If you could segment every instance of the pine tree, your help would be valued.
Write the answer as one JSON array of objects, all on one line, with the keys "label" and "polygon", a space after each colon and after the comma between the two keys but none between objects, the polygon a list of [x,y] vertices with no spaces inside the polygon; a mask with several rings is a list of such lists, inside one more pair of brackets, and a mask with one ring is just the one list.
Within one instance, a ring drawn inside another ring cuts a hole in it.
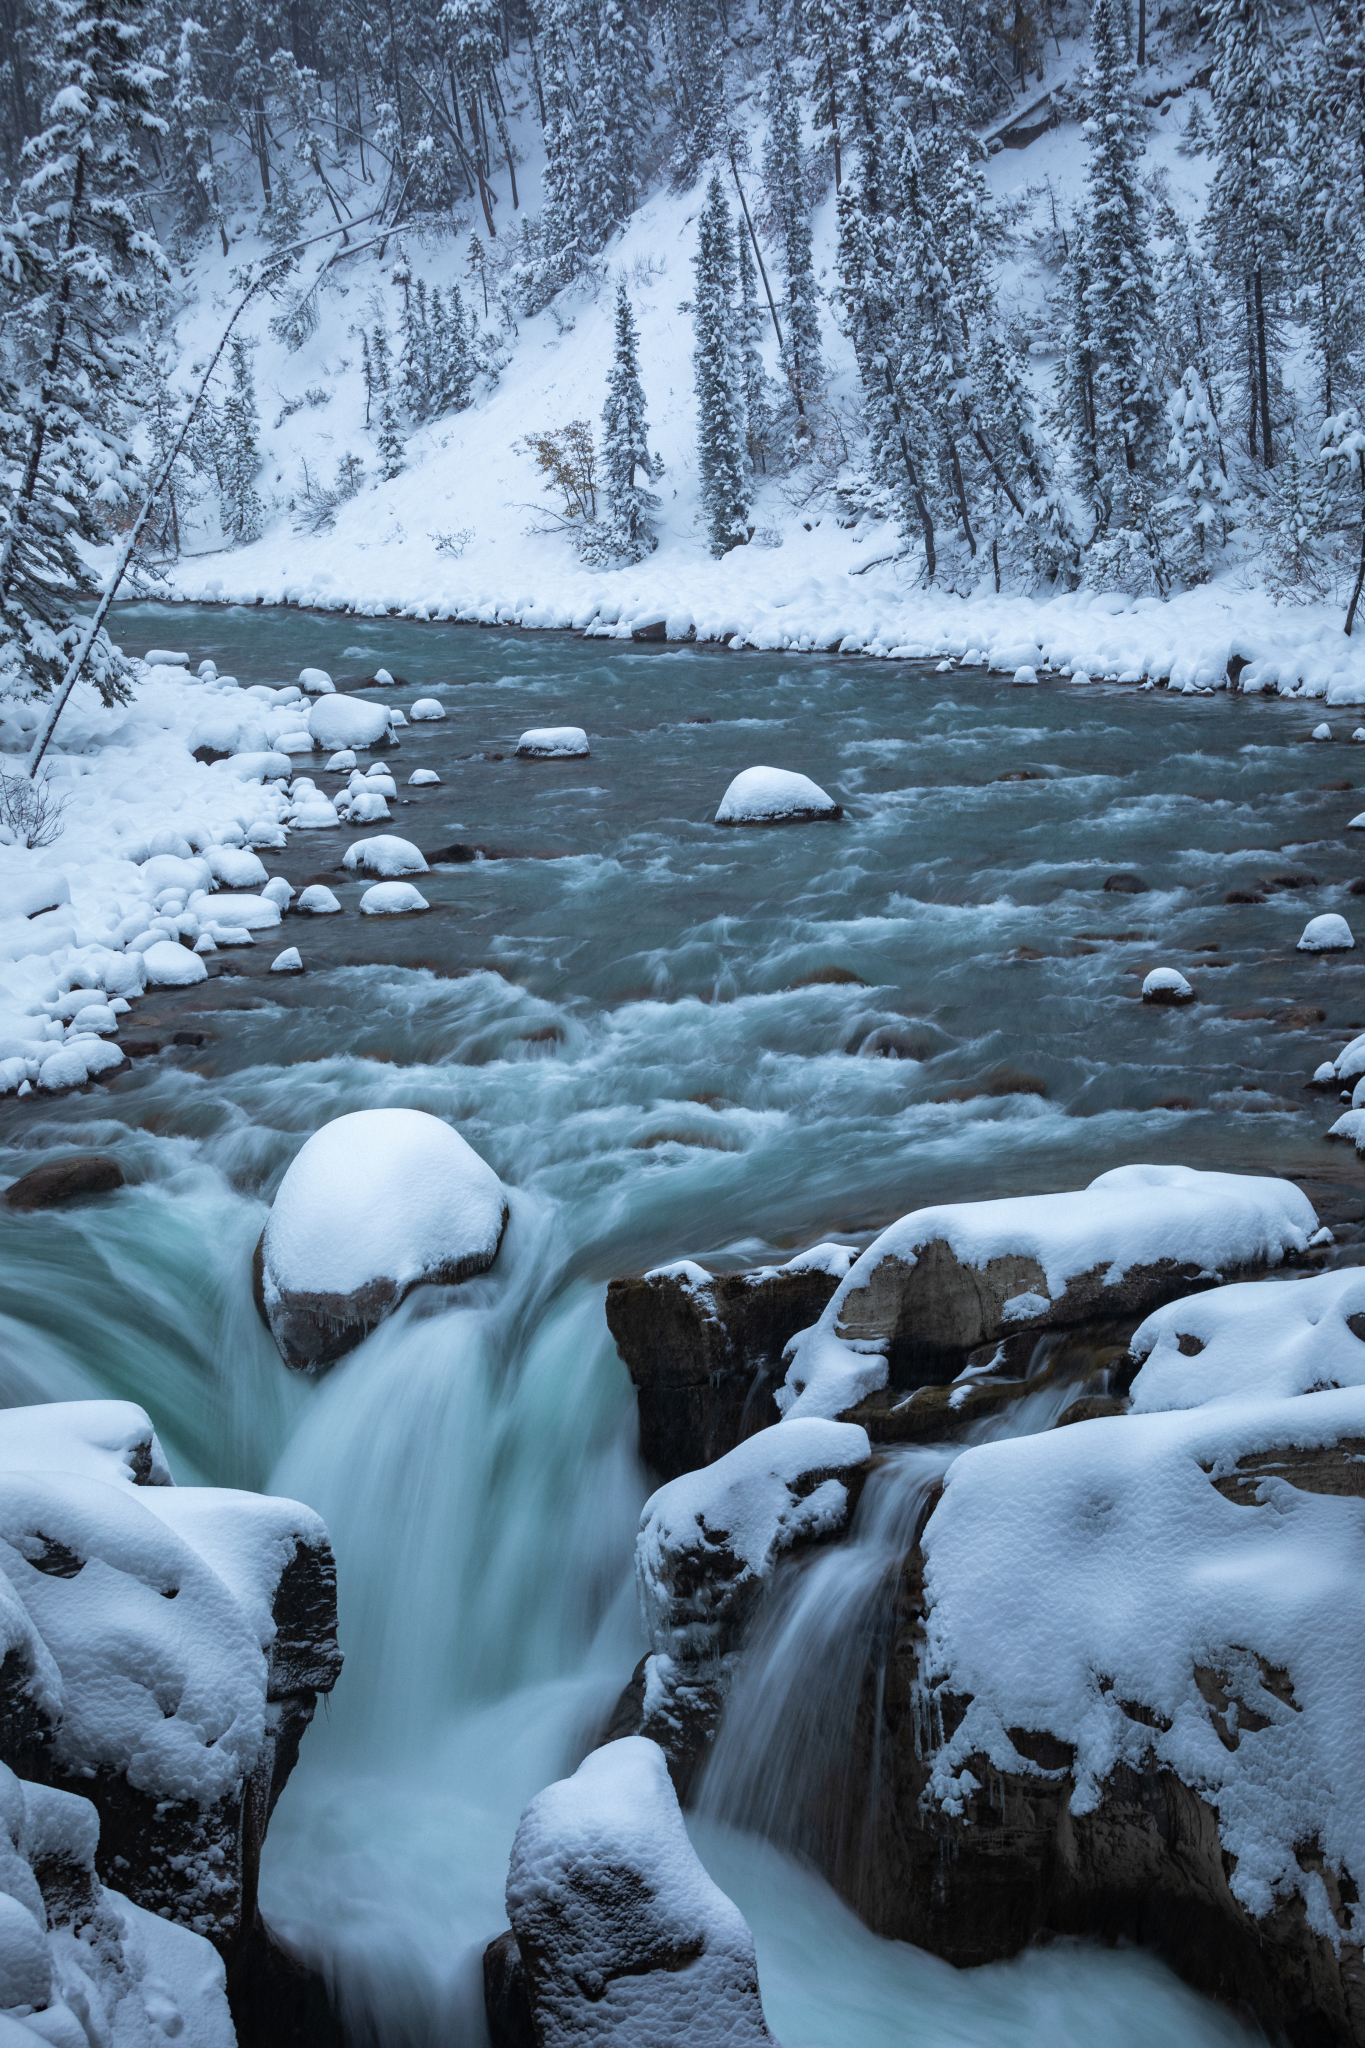
[{"label": "pine tree", "polygon": [[475,370],[460,290],[457,284],[451,284],[447,303],[443,303],[439,291],[433,293],[431,314],[432,342],[436,381],[434,409],[438,413],[463,410],[469,403]]},{"label": "pine tree", "polygon": [[782,310],[783,338],[783,366],[799,417],[804,418],[807,397],[818,391],[822,376],[817,287],[813,271],[811,230],[804,155],[801,145],[799,104],[788,60],[784,34],[778,25],[772,39],[767,109],[768,125],[764,166],[769,206],[781,246],[786,285]]},{"label": "pine tree", "polygon": [[533,261],[518,266],[521,298],[529,315],[539,310],[576,274],[582,259],[578,123],[573,82],[573,51],[570,14],[572,0],[545,0],[541,60],[546,113],[544,131],[546,163],[542,181],[544,196]]},{"label": "pine tree", "polygon": [[1294,212],[1297,225],[1295,270],[1300,280],[1297,296],[1300,312],[1310,332],[1318,367],[1319,401],[1324,418],[1335,418],[1347,393],[1359,397],[1362,381],[1361,345],[1365,338],[1365,9],[1360,0],[1332,0],[1320,46],[1311,44],[1292,165],[1297,168]]},{"label": "pine tree", "polygon": [[485,319],[489,314],[487,270],[488,260],[483,244],[477,234],[471,233],[468,246],[467,265],[472,275],[478,278],[482,291],[484,314]]},{"label": "pine tree", "polygon": [[271,199],[265,215],[264,226],[267,238],[272,248],[279,251],[298,241],[303,234],[306,215],[303,197],[300,193],[286,162],[278,167],[272,185]]},{"label": "pine tree", "polygon": [[[167,268],[155,238],[134,210],[141,179],[137,145],[144,135],[165,133],[166,123],[152,111],[152,92],[162,75],[143,58],[140,0],[52,0],[49,74],[52,87],[44,127],[23,148],[24,173],[0,252],[0,479],[0,671],[10,688],[47,690],[59,679],[79,631],[72,607],[87,579],[73,540],[103,541],[137,486],[126,430],[125,396],[137,390],[144,362],[128,331],[146,307],[150,279]],[[92,652],[90,674],[109,702],[127,695],[121,659],[102,633]]]},{"label": "pine tree", "polygon": [[588,0],[581,10],[582,96],[578,198],[581,237],[589,248],[600,247],[612,229],[624,223],[638,202],[641,179],[641,156],[650,125],[648,90],[649,59],[646,15],[633,0]]},{"label": "pine tree", "polygon": [[742,225],[737,228],[738,322],[738,355],[744,400],[746,445],[751,465],[766,473],[766,459],[773,427],[772,385],[764,366],[760,346],[766,322],[758,304],[756,271],[746,230]]},{"label": "pine tree", "polygon": [[251,344],[236,336],[230,341],[231,382],[221,408],[220,517],[225,538],[240,545],[260,537],[265,513],[255,490],[255,479],[259,471],[258,418],[250,360]]},{"label": "pine tree", "polygon": [[638,369],[638,333],[624,280],[618,283],[615,319],[615,353],[603,416],[602,473],[607,509],[607,548],[613,554],[630,564],[642,560],[658,543],[647,518],[659,499],[645,487],[661,473],[662,463],[649,452],[644,396]]},{"label": "pine tree", "polygon": [[425,280],[419,277],[410,291],[406,292],[401,324],[403,336],[402,375],[404,401],[410,417],[415,420],[426,419],[434,408],[435,382],[433,359],[433,340]]},{"label": "pine tree", "polygon": [[203,23],[191,18],[181,25],[179,46],[172,73],[171,119],[178,164],[180,200],[184,224],[193,231],[207,218],[214,224],[225,258],[230,251],[212,136],[220,111],[209,90],[207,45],[210,33]]},{"label": "pine tree", "polygon": [[725,68],[722,23],[716,0],[664,0],[664,34],[671,61],[675,110],[678,118],[679,136],[673,167],[680,182],[689,182],[708,159],[723,149],[725,130]]},{"label": "pine tree", "polygon": [[745,444],[745,418],[741,367],[734,342],[736,267],[735,237],[720,178],[712,172],[700,223],[694,307],[694,358],[701,493],[713,557],[747,541],[751,475]]},{"label": "pine tree", "polygon": [[1167,551],[1173,570],[1189,584],[1206,582],[1227,542],[1235,494],[1225,471],[1221,438],[1207,388],[1197,369],[1188,366],[1166,409],[1170,433],[1165,465],[1173,487],[1157,509],[1163,524]]}]

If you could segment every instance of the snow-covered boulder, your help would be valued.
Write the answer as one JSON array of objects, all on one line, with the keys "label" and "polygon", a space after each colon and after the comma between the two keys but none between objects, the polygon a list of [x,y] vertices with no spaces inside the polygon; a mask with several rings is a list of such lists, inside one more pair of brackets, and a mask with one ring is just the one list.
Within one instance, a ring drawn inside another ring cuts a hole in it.
[{"label": "snow-covered boulder", "polygon": [[758,765],[741,772],[729,784],[715,816],[715,824],[736,826],[817,820],[837,820],[843,817],[842,807],[809,778],[799,773]]},{"label": "snow-covered boulder", "polygon": [[345,809],[346,820],[353,825],[369,824],[387,821],[392,817],[384,795],[377,791],[358,791],[349,795]]},{"label": "snow-covered boulder", "polygon": [[311,732],[307,729],[296,725],[290,725],[277,733],[273,738],[273,745],[277,751],[287,756],[292,756],[313,753],[315,745]]},{"label": "snow-covered boulder", "polygon": [[1142,984],[1141,996],[1144,1003],[1157,1006],[1180,1006],[1195,1001],[1195,990],[1183,974],[1172,968],[1157,968],[1148,973]]},{"label": "snow-covered boulder", "polygon": [[373,885],[362,897],[359,906],[361,913],[368,916],[385,915],[400,915],[428,911],[430,903],[413,884],[401,882],[386,882]]},{"label": "snow-covered boulder", "polygon": [[304,971],[301,955],[298,947],[289,947],[276,956],[272,962],[269,972],[276,974],[296,974]]},{"label": "snow-covered boulder", "polygon": [[357,749],[386,744],[389,727],[388,707],[339,693],[318,698],[310,713],[308,724],[315,745],[330,752],[340,749]]},{"label": "snow-covered boulder", "polygon": [[213,897],[206,909],[206,916],[218,924],[243,927],[249,931],[274,929],[281,923],[280,905],[272,897],[254,893],[222,892]]},{"label": "snow-covered boulder", "polygon": [[156,648],[147,651],[143,659],[149,667],[188,668],[189,656],[187,652],[179,652]]},{"label": "snow-covered boulder", "polygon": [[1313,952],[1354,950],[1355,942],[1351,929],[1345,918],[1337,913],[1326,913],[1309,919],[1297,944],[1297,951]]},{"label": "snow-covered boulder", "polygon": [[300,670],[298,681],[300,688],[310,695],[329,695],[335,692],[335,685],[329,673],[318,667],[306,667]]},{"label": "snow-covered boulder", "polygon": [[524,1973],[539,2048],[579,2048],[579,2044],[612,2042],[634,2048],[769,2048],[752,1937],[740,1911],[712,1881],[691,1846],[662,1753],[654,1743],[634,1736],[590,1753],[573,1776],[545,1788],[523,1813],[512,1849],[506,1903]]},{"label": "snow-covered boulder", "polygon": [[321,884],[311,884],[300,893],[296,907],[298,911],[312,915],[328,915],[340,912],[342,908],[340,901],[331,889]]},{"label": "snow-covered boulder", "polygon": [[341,1663],[335,1640],[335,1572],[325,1529],[316,1514],[297,1503],[217,1488],[175,1488],[147,1415],[131,1403],[98,1400],[8,1410],[0,1434],[0,1745],[13,1770],[89,1797],[100,1815],[99,1873],[149,1912],[194,1927],[230,1956],[252,1932],[258,1858],[266,1820],[290,1770],[319,1693],[331,1688]]},{"label": "snow-covered boulder", "polygon": [[[60,1049],[43,1056],[38,1076],[38,1084],[43,1090],[56,1091],[81,1086],[102,1074],[111,1072],[124,1063],[125,1055],[118,1046],[105,1043],[95,1036],[68,1040]],[[194,957],[186,952],[187,960]]]},{"label": "snow-covered boulder", "polygon": [[176,940],[160,939],[146,949],[142,956],[148,986],[191,986],[208,978],[202,958]]},{"label": "snow-covered boulder", "polygon": [[268,881],[260,892],[264,900],[275,902],[282,914],[287,909],[295,894],[293,887],[281,876],[275,876]]},{"label": "snow-covered boulder", "polygon": [[312,791],[296,802],[289,820],[292,830],[325,830],[334,829],[340,825],[341,819],[333,801],[320,792]]},{"label": "snow-covered boulder", "polygon": [[439,699],[430,697],[417,699],[410,707],[408,715],[412,721],[434,721],[446,718],[446,709]]},{"label": "snow-covered boulder", "polygon": [[338,751],[331,756],[325,764],[326,770],[330,772],[343,772],[356,768],[356,755],[353,749],[347,748]]},{"label": "snow-covered boulder", "polygon": [[251,890],[267,880],[267,870],[257,854],[249,849],[214,845],[206,856],[211,873],[219,885],[230,890]]},{"label": "snow-covered boulder", "polygon": [[1320,742],[1332,740],[1332,732],[1329,724],[1323,722],[1314,728],[1311,735],[1312,740]]},{"label": "snow-covered boulder", "polygon": [[567,727],[529,729],[521,735],[515,751],[518,758],[536,759],[582,758],[589,755],[590,749],[586,733],[581,727]]},{"label": "snow-covered boulder", "polygon": [[1170,1304],[1145,1320],[1131,1339],[1130,1354],[1141,1365],[1130,1391],[1134,1413],[1191,1408],[1218,1401],[1292,1397],[1328,1388],[1365,1386],[1365,1268],[1353,1267],[1286,1284],[1259,1282],[1238,1284]]},{"label": "snow-covered boulder", "polygon": [[326,1125],[303,1145],[280,1185],[257,1252],[258,1301],[286,1364],[301,1370],[318,1370],[350,1351],[419,1284],[453,1285],[486,1270],[496,1257],[508,1216],[507,1199],[497,1175],[452,1127],[424,1111],[390,1108],[347,1113]]},{"label": "snow-covered boulder", "polygon": [[1307,1197],[1289,1181],[1154,1165],[1130,1165],[1103,1173],[1083,1191],[947,1205],[915,1211],[890,1226],[862,1253],[814,1326],[790,1340],[786,1381],[775,1397],[784,1414],[839,1415],[888,1385],[906,1388],[952,1379],[973,1349],[1015,1334],[1147,1313],[1171,1299],[1303,1252],[1320,1227]]},{"label": "snow-covered boulder", "polygon": [[0,1762],[0,2022],[5,2048],[38,2048],[163,2048],[170,2038],[189,2048],[235,2048],[236,2038],[228,2003],[223,1962],[203,1936],[149,1913],[101,1883],[95,1867],[100,1817],[87,1797],[22,1780]]},{"label": "snow-covered boulder", "polygon": [[184,857],[171,853],[156,853],[141,863],[139,874],[148,894],[154,896],[167,889],[180,887],[187,895],[197,889],[210,889],[213,883],[212,871],[207,860],[197,857]]},{"label": "snow-covered boulder", "polygon": [[353,843],[344,854],[342,864],[349,871],[363,870],[385,878],[390,878],[427,871],[427,862],[418,848],[410,842],[395,835],[376,835],[371,838]]},{"label": "snow-covered boulder", "polygon": [[408,787],[428,787],[440,785],[440,777],[436,772],[428,769],[420,769],[413,772],[408,779]]}]

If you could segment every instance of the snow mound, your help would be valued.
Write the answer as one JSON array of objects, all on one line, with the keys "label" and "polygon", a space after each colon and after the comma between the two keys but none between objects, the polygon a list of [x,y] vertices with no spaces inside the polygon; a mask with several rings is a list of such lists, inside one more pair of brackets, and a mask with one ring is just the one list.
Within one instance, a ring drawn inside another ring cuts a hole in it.
[{"label": "snow mound", "polygon": [[389,725],[389,712],[385,706],[343,694],[334,694],[320,698],[309,713],[308,727],[315,745],[330,752],[340,749],[356,749],[374,746],[385,739]]},{"label": "snow mound", "polygon": [[1151,971],[1144,979],[1141,991],[1143,1002],[1161,1005],[1181,1005],[1195,1000],[1195,991],[1184,975],[1174,968],[1159,968]]},{"label": "snow mound", "polygon": [[411,706],[408,715],[414,721],[443,720],[447,716],[445,706],[436,698],[427,697],[416,700]]},{"label": "snow mound", "polygon": [[420,769],[413,772],[408,779],[408,786],[415,787],[426,787],[439,785],[441,779],[436,772],[428,769]]},{"label": "snow mound", "polygon": [[409,841],[395,835],[377,835],[369,839],[352,843],[343,857],[343,866],[352,871],[359,869],[387,878],[427,871],[427,863],[419,849]]},{"label": "snow mound", "polygon": [[327,915],[340,912],[342,907],[337,897],[325,884],[311,884],[301,892],[296,906],[299,911],[314,915]]},{"label": "snow mound", "polygon": [[264,900],[275,902],[282,913],[286,910],[295,893],[291,885],[282,876],[276,876],[268,881],[260,892]]},{"label": "snow mound", "polygon": [[489,1267],[497,1253],[509,1208],[498,1176],[453,1128],[436,1117],[411,1109],[387,1108],[348,1113],[327,1124],[304,1144],[280,1184],[261,1242],[262,1302],[285,1361],[298,1367],[327,1363],[355,1344],[418,1283],[455,1284]]},{"label": "snow mound", "polygon": [[752,1936],[739,1910],[711,1880],[690,1844],[662,1751],[646,1738],[627,1737],[590,1753],[574,1775],[549,1786],[526,1808],[516,1833],[507,1883],[507,1909],[527,1976],[537,2040],[546,2048],[596,2041],[687,2048],[758,2048],[772,2041],[763,2016]]},{"label": "snow mound", "polygon": [[1354,949],[1355,941],[1347,920],[1338,913],[1325,913],[1309,920],[1297,944],[1297,951],[1313,952]]},{"label": "snow mound", "polygon": [[715,815],[716,824],[735,825],[842,818],[842,807],[808,777],[794,772],[758,765],[741,772],[728,786]]},{"label": "snow mound", "polygon": [[290,818],[291,828],[299,830],[321,830],[334,829],[340,825],[341,819],[333,802],[320,792],[311,792],[305,799],[297,803]]},{"label": "snow mound", "polygon": [[[81,1086],[102,1073],[111,1071],[124,1063],[125,1055],[117,1045],[109,1045],[92,1036],[68,1041],[63,1047],[44,1058],[38,1071],[38,1085],[45,1090],[52,1091]],[[194,955],[177,946],[187,960],[194,961]]]},{"label": "snow mound", "polygon": [[310,731],[300,727],[295,727],[278,734],[274,741],[275,748],[280,752],[290,756],[311,753],[314,749],[314,742]]},{"label": "snow mound", "polygon": [[187,652],[175,652],[157,648],[152,648],[142,657],[149,667],[189,668],[189,656]]},{"label": "snow mound", "polygon": [[356,767],[356,755],[353,749],[347,748],[334,753],[325,764],[326,770],[330,772],[343,772]]},{"label": "snow mound", "polygon": [[207,971],[201,958],[177,941],[162,939],[147,948],[142,957],[149,986],[191,986],[207,979]]},{"label": "snow mound", "polygon": [[377,791],[358,791],[348,797],[345,812],[347,820],[351,825],[388,821],[391,815],[384,795]]},{"label": "snow mound", "polygon": [[518,758],[575,758],[589,756],[590,750],[587,735],[582,728],[570,727],[529,729],[521,735],[515,751]]},{"label": "snow mound", "polygon": [[1365,1387],[1365,1268],[1350,1268],[1285,1285],[1265,1282],[1241,1283],[1169,1305],[1145,1320],[1131,1340],[1130,1355],[1143,1362],[1131,1389],[1134,1413],[1191,1408],[1239,1397],[1293,1397],[1332,1387]]},{"label": "snow mound", "polygon": [[[1105,1172],[1082,1191],[937,1206],[913,1212],[890,1226],[857,1259],[815,1325],[791,1338],[784,1355],[791,1361],[776,1402],[784,1415],[836,1416],[888,1383],[888,1356],[909,1330],[917,1344],[960,1356],[1011,1327],[1074,1321],[1158,1305],[1140,1291],[1147,1277],[1164,1293],[1189,1291],[1181,1276],[1281,1263],[1286,1253],[1303,1251],[1320,1226],[1304,1193],[1288,1181],[1167,1166],[1131,1165]],[[1023,1316],[1018,1305],[1032,1292],[1044,1306]]]},{"label": "snow mound", "polygon": [[363,915],[391,915],[427,911],[431,905],[412,884],[401,882],[386,882],[374,885],[362,896],[359,907]]},{"label": "snow mound", "polygon": [[329,673],[320,668],[306,667],[300,670],[298,681],[300,688],[309,694],[316,695],[334,694],[335,686]]},{"label": "snow mound", "polygon": [[1329,723],[1323,722],[1314,728],[1311,735],[1313,741],[1331,741],[1332,733]]},{"label": "snow mound", "polygon": [[248,849],[216,845],[210,848],[206,857],[214,880],[223,887],[234,890],[249,890],[267,880],[267,870],[257,854]]},{"label": "snow mound", "polygon": [[298,947],[290,947],[281,952],[271,963],[270,973],[290,974],[303,972],[303,963]]},{"label": "snow mound", "polygon": [[250,931],[273,929],[281,922],[280,905],[270,897],[259,894],[222,893],[213,898],[210,913],[214,922],[243,927]]}]

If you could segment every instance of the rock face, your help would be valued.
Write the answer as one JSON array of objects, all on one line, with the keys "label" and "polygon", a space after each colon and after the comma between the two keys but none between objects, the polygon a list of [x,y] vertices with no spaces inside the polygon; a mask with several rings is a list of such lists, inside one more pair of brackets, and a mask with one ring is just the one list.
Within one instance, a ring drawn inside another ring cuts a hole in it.
[{"label": "rock face", "polygon": [[153,1916],[203,1934],[228,1964],[230,1985],[269,1947],[255,1907],[260,1855],[268,1818],[291,1770],[320,1692],[330,1691],[339,1671],[335,1570],[326,1531],[316,1514],[293,1502],[217,1489],[175,1489],[149,1419],[129,1402],[97,1401],[8,1410],[0,1437],[0,1759],[30,1783],[82,1795],[99,1819],[93,1870]]},{"label": "rock face", "polygon": [[641,1456],[665,1480],[707,1464],[777,1418],[772,1396],[782,1374],[781,1357],[788,1340],[820,1315],[855,1256],[847,1246],[822,1245],[783,1266],[715,1277],[689,1261],[609,1283],[606,1306],[607,1323],[638,1392]]},{"label": "rock face", "polygon": [[3,1200],[7,1208],[26,1213],[59,1206],[71,1201],[115,1191],[125,1185],[123,1172],[117,1161],[108,1156],[91,1154],[38,1166],[15,1181],[5,1192]]},{"label": "rock face", "polygon": [[356,1112],[333,1120],[306,1142],[283,1179],[257,1250],[253,1276],[257,1302],[286,1364],[298,1370],[318,1371],[351,1350],[420,1283],[454,1285],[489,1268],[497,1254],[509,1212],[506,1197],[496,1174],[451,1127],[425,1112],[394,1108]]},{"label": "rock face", "polygon": [[[654,1743],[634,1737],[593,1752],[572,1777],[546,1788],[528,1807],[518,1828],[508,1876],[507,1902],[538,2048],[569,2048],[585,2042],[618,2042],[625,2048],[657,2043],[672,2048],[767,2048],[772,2041],[763,2016],[752,1936],[740,1912],[707,1875],[688,1839],[662,1753]],[[513,1973],[505,1955],[495,1967],[501,1978]],[[505,2000],[497,2007],[500,2025],[508,2008]]]}]

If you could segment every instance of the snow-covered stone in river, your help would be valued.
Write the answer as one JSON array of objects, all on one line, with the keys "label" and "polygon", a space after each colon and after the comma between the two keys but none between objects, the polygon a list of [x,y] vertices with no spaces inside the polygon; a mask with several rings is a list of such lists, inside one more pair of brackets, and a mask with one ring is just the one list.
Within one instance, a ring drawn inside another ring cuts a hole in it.
[{"label": "snow-covered stone in river", "polygon": [[291,828],[299,830],[322,830],[336,828],[341,824],[341,819],[334,803],[322,793],[314,791],[296,803],[290,817]]},{"label": "snow-covered stone in river", "polygon": [[343,866],[349,870],[364,870],[386,878],[427,871],[427,864],[420,850],[410,842],[395,835],[376,835],[370,839],[354,842],[343,855]]},{"label": "snow-covered stone in river", "polygon": [[249,890],[266,881],[267,871],[257,854],[249,849],[215,845],[209,849],[206,857],[213,877],[221,886],[235,890]]},{"label": "snow-covered stone in river", "polygon": [[154,854],[142,863],[139,871],[145,888],[154,896],[168,888],[181,887],[187,894],[195,889],[208,889],[212,884],[212,873],[208,861],[199,857],[184,857],[170,853]]},{"label": "snow-covered stone in river", "polygon": [[1183,974],[1172,968],[1157,968],[1148,973],[1143,982],[1141,993],[1143,1002],[1158,1005],[1182,1005],[1195,1000],[1195,990]]},{"label": "snow-covered stone in river", "polygon": [[325,915],[340,912],[342,907],[338,898],[326,885],[312,884],[305,888],[298,897],[297,910],[314,915]]},{"label": "snow-covered stone in river", "polygon": [[311,695],[326,695],[334,692],[335,686],[329,673],[318,667],[305,667],[299,673],[298,682],[301,689]]},{"label": "snow-covered stone in river", "polygon": [[354,749],[346,748],[333,754],[324,765],[328,772],[342,772],[355,768],[356,764],[356,755]]},{"label": "snow-covered stone in river", "polygon": [[507,1908],[525,1976],[537,2041],[545,2048],[575,2048],[585,2043],[668,2044],[668,2048],[767,2048],[771,2040],[762,2009],[753,1939],[743,1915],[707,1874],[690,1843],[662,1751],[648,1739],[629,1737],[591,1752],[573,1776],[546,1787],[528,1806],[517,1829],[508,1876]]},{"label": "snow-covered stone in river", "polygon": [[358,791],[349,797],[346,806],[347,821],[353,825],[387,821],[392,817],[385,796],[377,791]]},{"label": "snow-covered stone in river", "polygon": [[578,758],[589,755],[590,751],[587,735],[581,727],[567,727],[529,729],[520,736],[515,752],[520,759]]},{"label": "snow-covered stone in river", "polygon": [[264,900],[274,901],[282,912],[287,908],[295,893],[291,885],[282,876],[276,876],[268,881],[260,892]]},{"label": "snow-covered stone in river", "polygon": [[1365,829],[1365,811],[1351,818],[1348,822],[1347,829]]},{"label": "snow-covered stone in river", "polygon": [[397,792],[394,776],[381,764],[373,764],[357,784],[355,776],[352,778],[351,793],[354,797],[358,787],[360,793],[367,794],[377,793],[382,796],[396,798]]},{"label": "snow-covered stone in river", "polygon": [[389,726],[389,711],[381,704],[339,693],[318,700],[313,706],[309,719],[309,730],[316,746],[330,751],[371,747],[384,742]]},{"label": "snow-covered stone in river", "polygon": [[408,779],[408,786],[415,787],[426,787],[439,785],[440,777],[435,771],[428,769],[420,769],[413,772]]},{"label": "snow-covered stone in river", "polygon": [[1036,668],[1030,665],[1020,665],[1014,672],[1013,680],[1016,685],[1033,685],[1037,683],[1038,677]]},{"label": "snow-covered stone in river", "polygon": [[440,720],[446,717],[446,709],[439,699],[428,697],[416,700],[411,706],[408,715],[414,721]]},{"label": "snow-covered stone in river", "polygon": [[1311,737],[1314,741],[1330,741],[1332,737],[1331,726],[1324,721],[1314,728]]},{"label": "snow-covered stone in river", "polygon": [[314,749],[315,743],[310,730],[299,727],[282,731],[274,740],[275,750],[290,756],[311,753]]},{"label": "snow-covered stone in river", "polygon": [[1347,950],[1354,949],[1355,943],[1351,929],[1345,918],[1337,913],[1325,913],[1309,920],[1297,944],[1297,950],[1308,952]]},{"label": "snow-covered stone in river", "polygon": [[207,970],[201,957],[178,942],[167,939],[159,939],[143,952],[143,962],[149,986],[190,986],[207,979]]},{"label": "snow-covered stone in river", "polygon": [[218,951],[217,942],[209,932],[202,932],[196,940],[193,949],[196,954],[207,955]]},{"label": "snow-covered stone in river", "polygon": [[842,818],[842,807],[808,777],[795,772],[757,765],[742,772],[729,784],[714,819],[718,825],[754,825],[766,823]]},{"label": "snow-covered stone in river", "polygon": [[[53,1091],[82,1086],[88,1081],[123,1064],[125,1056],[120,1048],[91,1036],[72,1040],[43,1058],[38,1073],[38,1085],[44,1090]],[[182,948],[175,949],[184,953],[185,959],[202,968],[202,962],[194,962],[194,956]]]},{"label": "snow-covered stone in river", "polygon": [[260,1246],[261,1302],[282,1355],[292,1367],[314,1370],[344,1355],[418,1283],[455,1284],[487,1269],[497,1254],[509,1208],[498,1176],[451,1126],[426,1113],[401,1107],[347,1113],[329,1123],[308,1140],[288,1170],[274,1201]]},{"label": "snow-covered stone in river", "polygon": [[[858,1258],[815,1325],[794,1337],[787,1347],[788,1371],[775,1399],[785,1415],[839,1415],[888,1384],[911,1387],[952,1378],[970,1351],[1013,1330],[1064,1327],[1099,1317],[1144,1313],[1228,1273],[1281,1264],[1287,1254],[1303,1252],[1320,1227],[1306,1195],[1289,1181],[1168,1166],[1132,1165],[1105,1172],[1082,1191],[937,1206],[915,1211],[890,1226]],[[1030,1294],[1042,1306],[1021,1316],[1018,1305]]]},{"label": "snow-covered stone in river", "polygon": [[244,927],[250,931],[272,929],[281,922],[280,905],[271,897],[253,893],[222,892],[210,899],[209,913],[216,923]]},{"label": "snow-covered stone in river", "polygon": [[301,955],[297,947],[289,947],[283,951],[272,961],[270,972],[282,974],[300,973],[304,971]]},{"label": "snow-covered stone in river", "polygon": [[1365,726],[1354,728],[1351,737],[1352,741],[1358,743],[1365,742]]},{"label": "snow-covered stone in river", "polygon": [[161,666],[175,668],[188,668],[189,658],[188,652],[176,652],[155,648],[148,650],[144,657],[146,664],[151,667]]},{"label": "snow-covered stone in river", "polygon": [[1297,1397],[1328,1388],[1365,1385],[1365,1269],[1353,1267],[1286,1284],[1259,1282],[1237,1284],[1168,1305],[1145,1320],[1131,1340],[1130,1354],[1142,1364],[1130,1391],[1134,1413],[1191,1408],[1219,1400]]},{"label": "snow-covered stone in river", "polygon": [[393,915],[427,911],[431,905],[411,883],[394,881],[375,884],[362,896],[359,906],[361,913],[367,915]]}]

